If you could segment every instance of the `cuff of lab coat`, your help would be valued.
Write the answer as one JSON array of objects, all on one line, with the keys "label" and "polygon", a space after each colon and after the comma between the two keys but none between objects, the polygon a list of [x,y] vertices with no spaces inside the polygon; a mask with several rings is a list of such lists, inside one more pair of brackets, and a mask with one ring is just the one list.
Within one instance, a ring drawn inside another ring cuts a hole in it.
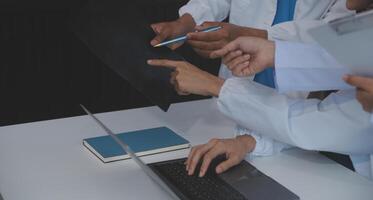
[{"label": "cuff of lab coat", "polygon": [[279,25],[275,25],[270,27],[267,30],[267,36],[268,40],[273,41],[280,40],[284,40],[289,41],[289,39],[290,39],[288,34],[282,32],[284,31],[277,26]]},{"label": "cuff of lab coat", "polygon": [[287,42],[276,40],[275,43],[275,65],[274,76],[276,89],[281,93],[284,93],[290,90],[291,92],[292,85],[294,84],[293,82],[289,82],[284,73],[282,69],[283,68],[289,65],[287,62],[289,59],[293,59],[289,56],[292,55],[286,51],[288,50],[290,51],[289,47],[290,47]]},{"label": "cuff of lab coat", "polygon": [[197,6],[186,4],[188,5],[185,5],[179,9],[179,15],[180,17],[185,14],[187,13],[191,15],[193,18],[196,24],[197,25],[201,25],[203,22],[208,21],[215,21],[209,16],[209,12],[207,12],[205,11],[209,9],[204,6],[204,5]]},{"label": "cuff of lab coat", "polygon": [[277,40],[281,40],[292,41],[289,32],[283,29],[281,25],[282,23],[280,24],[279,24],[272,26],[267,29],[267,34],[268,40],[273,41]]},{"label": "cuff of lab coat", "polygon": [[249,135],[253,137],[256,142],[255,148],[254,148],[250,154],[250,156],[268,156],[273,154],[273,148],[271,148],[271,141],[264,139],[263,139],[261,135],[256,134],[252,131],[241,126],[237,125],[236,129],[237,135]]},{"label": "cuff of lab coat", "polygon": [[252,151],[251,155],[254,156],[271,156],[277,154],[286,149],[288,149],[292,148],[292,146],[272,139],[253,132],[252,131],[250,135],[256,140],[256,146],[254,150]]}]

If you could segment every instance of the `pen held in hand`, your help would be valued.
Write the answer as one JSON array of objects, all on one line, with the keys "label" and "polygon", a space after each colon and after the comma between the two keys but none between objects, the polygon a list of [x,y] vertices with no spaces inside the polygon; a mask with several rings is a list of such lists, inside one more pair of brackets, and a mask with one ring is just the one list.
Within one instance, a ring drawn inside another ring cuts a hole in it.
[{"label": "pen held in hand", "polygon": [[[183,42],[187,40],[187,35],[184,35],[179,37],[163,42],[158,44],[153,47],[161,47],[166,45],[175,44],[173,43]],[[205,32],[205,33],[219,30],[223,27],[220,26],[214,26],[207,28],[200,31],[197,32]]]}]

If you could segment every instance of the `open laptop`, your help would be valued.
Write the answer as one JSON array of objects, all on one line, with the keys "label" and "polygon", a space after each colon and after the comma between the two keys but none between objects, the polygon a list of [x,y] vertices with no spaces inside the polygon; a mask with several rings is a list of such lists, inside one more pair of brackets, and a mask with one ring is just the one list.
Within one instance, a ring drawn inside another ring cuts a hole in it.
[{"label": "open laptop", "polygon": [[[85,112],[94,119],[97,124],[106,131],[141,168],[147,175],[174,199],[191,200],[226,200],[230,199],[237,200],[296,200],[300,198],[286,188],[267,176],[245,161],[225,172],[221,174],[217,175],[214,169],[220,163],[226,159],[223,157],[219,157],[212,162],[206,175],[202,178],[197,177],[197,175],[189,176],[184,165],[186,158],[153,163],[147,165],[132,151],[130,147],[121,140],[108,128],[87,109],[81,105]],[[200,166],[196,167],[198,171]]]}]

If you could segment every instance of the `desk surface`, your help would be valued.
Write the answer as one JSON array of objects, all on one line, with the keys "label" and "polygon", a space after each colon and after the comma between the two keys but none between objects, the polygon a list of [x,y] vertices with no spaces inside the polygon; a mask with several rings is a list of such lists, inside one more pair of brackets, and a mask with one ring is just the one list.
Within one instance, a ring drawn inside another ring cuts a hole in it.
[{"label": "desk surface", "polygon": [[[95,136],[106,135],[88,116],[70,118],[10,126],[0,128],[0,189],[5,200],[64,200],[71,199],[88,200],[157,199],[162,200],[170,198],[150,180],[132,160],[127,160],[108,164],[104,164],[84,148],[82,144],[82,139]],[[250,162],[259,169],[296,193],[304,200],[338,199],[339,200],[363,199],[371,200],[373,196],[373,183],[365,179],[317,153],[294,149],[275,156],[255,159]],[[192,102],[176,104],[171,107],[168,113],[164,113],[156,107],[152,107],[98,114],[99,118],[116,132],[120,132],[160,126],[168,126],[188,139],[194,144],[204,143],[213,137],[232,137],[234,123],[222,116],[216,108],[214,100],[204,100]],[[144,157],[143,161],[150,162],[187,156],[187,150]]]}]

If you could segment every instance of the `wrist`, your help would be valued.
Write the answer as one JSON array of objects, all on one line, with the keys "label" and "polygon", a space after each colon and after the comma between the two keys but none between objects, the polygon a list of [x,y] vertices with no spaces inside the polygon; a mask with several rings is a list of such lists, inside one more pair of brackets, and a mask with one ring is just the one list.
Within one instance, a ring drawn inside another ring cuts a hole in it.
[{"label": "wrist", "polygon": [[210,96],[218,97],[221,89],[224,84],[225,80],[215,76],[211,76],[210,79],[209,84],[207,84],[208,88],[207,89],[207,94]]},{"label": "wrist", "polygon": [[268,55],[268,59],[266,64],[267,68],[271,67],[275,67],[275,42],[271,41],[266,40],[268,41],[267,42],[264,48],[267,52],[266,54]]},{"label": "wrist", "polygon": [[248,153],[252,152],[255,148],[256,144],[256,142],[255,138],[250,135],[240,135],[242,136],[237,136],[236,139],[241,142],[241,143],[244,147],[245,148],[245,152]]},{"label": "wrist", "polygon": [[194,19],[191,14],[187,13],[184,14],[176,21],[181,24],[181,25],[186,31],[184,32],[189,32],[193,31],[196,25],[196,23]]},{"label": "wrist", "polygon": [[252,28],[246,27],[241,27],[240,30],[238,37],[243,36],[247,36],[260,38],[267,39],[268,37],[268,32],[265,30]]}]

